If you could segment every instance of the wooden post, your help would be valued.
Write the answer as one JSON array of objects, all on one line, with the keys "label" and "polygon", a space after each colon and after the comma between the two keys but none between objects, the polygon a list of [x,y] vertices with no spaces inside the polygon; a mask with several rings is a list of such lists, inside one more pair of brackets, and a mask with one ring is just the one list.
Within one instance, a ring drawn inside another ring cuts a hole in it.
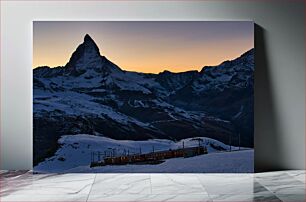
[{"label": "wooden post", "polygon": [[232,136],[230,134],[230,153],[231,151],[231,143],[232,139],[231,141]]},{"label": "wooden post", "polygon": [[183,157],[186,157],[184,144],[184,140],[183,143]]},{"label": "wooden post", "polygon": [[241,148],[240,147],[241,141],[240,136],[240,132],[239,135],[239,152]]}]

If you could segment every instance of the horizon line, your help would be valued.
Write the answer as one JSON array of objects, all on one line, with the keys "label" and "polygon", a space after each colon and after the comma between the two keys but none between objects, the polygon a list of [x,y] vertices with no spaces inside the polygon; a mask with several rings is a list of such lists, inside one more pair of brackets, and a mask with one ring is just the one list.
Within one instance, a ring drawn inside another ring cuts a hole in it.
[{"label": "horizon line", "polygon": [[[196,69],[194,69],[183,71],[172,71],[168,69],[164,69],[164,70],[157,73],[155,72],[142,72],[138,71],[130,70],[125,69],[120,66],[115,63],[117,62],[111,61],[112,62],[116,65],[122,70],[128,72],[140,73],[153,74],[159,74],[164,72],[177,73],[191,72],[193,71],[200,72],[205,68],[211,67],[215,67],[219,66],[225,62],[232,61],[239,58],[240,57],[246,53],[252,50],[253,49],[255,49],[255,47],[253,47],[241,53],[233,58],[224,60],[215,65],[205,65],[201,67],[200,66],[200,70]],[[39,65],[41,66],[32,67],[33,71],[34,70],[38,68],[47,67],[52,69],[55,68],[60,68],[60,67],[64,68],[67,64],[68,63],[67,61],[65,65],[54,66],[52,67],[48,65]],[[105,55],[102,55],[100,54],[101,57],[105,57],[109,60]],[[73,54],[71,54],[70,59],[72,55]]]}]

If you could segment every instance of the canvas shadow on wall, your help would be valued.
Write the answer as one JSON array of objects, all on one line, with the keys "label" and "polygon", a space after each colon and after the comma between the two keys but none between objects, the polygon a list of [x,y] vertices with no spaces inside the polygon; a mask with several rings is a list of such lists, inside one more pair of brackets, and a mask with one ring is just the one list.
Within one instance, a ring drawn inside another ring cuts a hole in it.
[{"label": "canvas shadow on wall", "polygon": [[95,172],[108,173],[113,172],[190,173],[253,172],[254,166],[254,23],[249,21],[148,22],[141,21],[120,22],[34,21],[33,97],[34,172]]}]

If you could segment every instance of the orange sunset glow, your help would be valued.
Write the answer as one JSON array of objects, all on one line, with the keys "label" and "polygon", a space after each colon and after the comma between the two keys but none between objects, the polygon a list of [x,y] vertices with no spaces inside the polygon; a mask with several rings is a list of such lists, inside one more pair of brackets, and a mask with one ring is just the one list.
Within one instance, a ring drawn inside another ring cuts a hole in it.
[{"label": "orange sunset glow", "polygon": [[253,22],[246,21],[228,22],[218,22],[214,21],[208,22],[127,22],[65,22],[61,21],[55,22],[50,22],[36,21],[33,25],[33,68],[40,66],[51,66],[49,67],[63,66],[67,63],[71,55],[75,50],[83,41],[84,35],[88,33],[96,43],[100,50],[101,55],[105,56],[124,70],[151,73],[157,73],[167,70],[174,72],[181,72],[191,70],[200,70],[205,66],[210,66],[217,65],[226,60],[230,60],[238,57],[245,52],[254,47]]}]

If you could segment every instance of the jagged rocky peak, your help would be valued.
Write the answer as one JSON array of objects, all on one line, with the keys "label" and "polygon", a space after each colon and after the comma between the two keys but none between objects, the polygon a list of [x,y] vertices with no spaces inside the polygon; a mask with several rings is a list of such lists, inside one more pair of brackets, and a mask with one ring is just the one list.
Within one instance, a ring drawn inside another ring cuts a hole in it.
[{"label": "jagged rocky peak", "polygon": [[84,42],[90,43],[94,43],[95,44],[94,40],[91,38],[89,34],[86,34],[84,38]]},{"label": "jagged rocky peak", "polygon": [[46,66],[34,68],[34,77],[53,77],[65,75],[72,76],[78,76],[82,75],[87,72],[87,74],[100,75],[104,76],[114,72],[123,72],[120,68],[105,57],[100,55],[99,49],[94,40],[87,34],[84,37],[84,41],[77,48],[70,57],[69,62],[65,66],[61,66],[52,68]]},{"label": "jagged rocky peak", "polygon": [[76,50],[72,55],[69,61],[66,65],[66,68],[68,68],[75,71],[88,70],[86,69],[96,68],[101,65],[101,63],[103,59],[100,54],[99,48],[98,47],[92,38],[87,34],[86,34],[84,38],[84,39],[83,43],[78,46]]},{"label": "jagged rocky peak", "polygon": [[237,68],[248,70],[254,70],[254,52],[255,52],[254,48],[253,48],[240,55],[239,57],[232,60],[228,60],[223,62],[219,65],[215,66],[204,66],[200,72],[202,74],[206,73],[208,74],[212,72],[210,71],[217,71],[217,72],[223,69],[224,71],[229,70],[229,71],[234,68],[237,70]]},{"label": "jagged rocky peak", "polygon": [[100,52],[98,47],[93,39],[87,34],[86,34],[84,38],[84,42],[83,43],[85,47],[85,53],[89,53],[91,51],[92,54],[96,56],[100,56]]}]

